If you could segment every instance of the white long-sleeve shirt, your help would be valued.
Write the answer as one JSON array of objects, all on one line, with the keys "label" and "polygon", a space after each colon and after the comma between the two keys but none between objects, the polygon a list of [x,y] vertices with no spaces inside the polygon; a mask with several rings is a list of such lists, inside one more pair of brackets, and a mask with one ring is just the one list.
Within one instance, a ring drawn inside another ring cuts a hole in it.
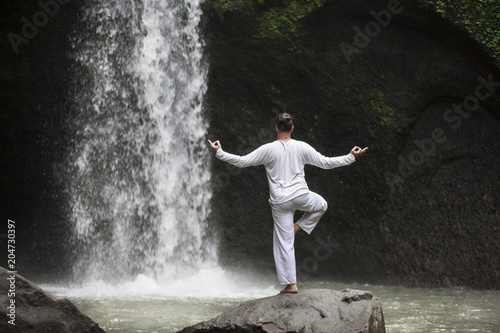
[{"label": "white long-sleeve shirt", "polygon": [[325,157],[305,142],[290,139],[288,140],[279,140],[263,145],[252,152],[244,156],[235,155],[225,152],[221,148],[217,150],[216,157],[221,160],[240,168],[261,165],[265,165],[269,186],[270,197],[269,201],[274,204],[284,203],[310,191],[305,180],[304,166],[307,164],[313,165],[325,169],[330,169],[351,164],[355,161],[355,157],[350,153],[344,156],[332,157]]}]

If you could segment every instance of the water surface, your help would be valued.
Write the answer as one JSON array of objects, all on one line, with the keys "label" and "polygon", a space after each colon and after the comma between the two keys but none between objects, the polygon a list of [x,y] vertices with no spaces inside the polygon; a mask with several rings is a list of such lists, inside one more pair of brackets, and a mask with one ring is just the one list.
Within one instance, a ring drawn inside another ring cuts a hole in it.
[{"label": "water surface", "polygon": [[[41,286],[58,297],[67,297],[108,332],[133,333],[143,332],[160,333],[176,332],[187,326],[212,318],[251,299],[275,295],[279,292],[281,286],[274,284],[273,277],[263,277],[251,280],[246,280],[219,270],[202,272],[193,278],[167,285],[162,285],[144,276],[139,276],[136,280],[116,285],[111,285],[104,283],[94,283],[80,287],[48,284]],[[347,288],[369,290],[381,301],[385,318],[387,332],[500,332],[500,291],[484,291],[461,289],[424,289],[362,285],[352,285],[328,282],[300,284],[301,289],[318,288],[341,290]]]}]

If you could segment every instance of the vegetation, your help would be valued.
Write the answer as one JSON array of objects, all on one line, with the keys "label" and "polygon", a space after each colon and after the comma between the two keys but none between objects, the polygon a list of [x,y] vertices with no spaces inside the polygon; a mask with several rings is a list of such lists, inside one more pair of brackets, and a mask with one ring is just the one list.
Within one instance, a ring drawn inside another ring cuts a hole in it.
[{"label": "vegetation", "polygon": [[419,0],[425,5],[468,32],[473,38],[485,46],[490,55],[498,61],[500,58],[500,1],[496,0],[440,0],[436,1],[430,0]]},{"label": "vegetation", "polygon": [[[259,30],[254,36],[258,38],[282,38],[289,39],[296,35],[298,21],[316,9],[321,7],[330,0],[208,0],[205,2],[220,11],[237,11],[251,13],[258,20]],[[491,56],[497,60],[500,60],[500,0],[419,0],[419,2],[466,31],[476,40],[484,46]]]},{"label": "vegetation", "polygon": [[370,100],[371,108],[376,113],[380,119],[380,126],[393,126],[393,117],[394,113],[392,108],[385,103],[384,95],[381,91],[377,91],[374,97]]},{"label": "vegetation", "polygon": [[[304,17],[315,9],[321,7],[325,2],[325,0],[304,0],[300,1],[293,0],[295,1],[284,1],[282,7],[271,8],[264,13],[261,20],[260,27],[260,31],[257,37],[265,38],[266,37],[279,37],[296,34],[295,33],[297,29],[296,25],[298,20]],[[259,1],[264,2],[264,0]]]},{"label": "vegetation", "polygon": [[297,30],[297,21],[304,17],[317,8],[322,7],[327,0],[284,0],[280,1],[262,0],[207,0],[207,3],[222,11],[230,10],[251,12],[255,14],[259,22],[259,31],[255,36],[259,38],[287,38],[293,36]]}]

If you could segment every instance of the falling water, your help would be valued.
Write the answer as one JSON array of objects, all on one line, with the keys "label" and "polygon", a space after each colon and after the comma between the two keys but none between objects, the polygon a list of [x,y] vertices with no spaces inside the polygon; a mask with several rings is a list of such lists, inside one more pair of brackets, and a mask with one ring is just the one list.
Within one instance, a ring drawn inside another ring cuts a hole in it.
[{"label": "falling water", "polygon": [[72,42],[76,58],[72,125],[73,141],[67,161],[69,173],[67,182],[73,231],[73,243],[76,249],[74,272],[77,279],[113,281],[127,279],[142,274],[160,281],[173,280],[194,274],[200,270],[216,266],[216,247],[208,222],[211,194],[208,168],[209,152],[204,142],[207,125],[202,113],[202,101],[206,86],[206,72],[202,59],[202,47],[198,33],[201,12],[198,0],[119,0],[89,1],[82,17],[82,27]]}]

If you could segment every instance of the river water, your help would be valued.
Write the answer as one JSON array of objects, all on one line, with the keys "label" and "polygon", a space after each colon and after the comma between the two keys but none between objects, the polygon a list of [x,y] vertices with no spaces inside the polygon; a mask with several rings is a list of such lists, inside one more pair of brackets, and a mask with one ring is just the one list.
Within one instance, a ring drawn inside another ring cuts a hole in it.
[{"label": "river water", "polygon": [[[175,332],[185,327],[216,316],[248,300],[275,295],[279,292],[280,286],[275,283],[275,276],[238,276],[218,268],[204,270],[188,279],[172,284],[161,284],[140,274],[135,280],[116,285],[94,282],[85,286],[44,284],[42,287],[58,297],[67,297],[108,332],[133,333],[145,332],[152,333],[160,333]],[[500,291],[485,291],[461,289],[424,289],[333,283],[330,282],[300,283],[300,288],[318,288],[338,290],[349,288],[371,291],[382,303],[387,332],[437,332],[500,332]]]}]

